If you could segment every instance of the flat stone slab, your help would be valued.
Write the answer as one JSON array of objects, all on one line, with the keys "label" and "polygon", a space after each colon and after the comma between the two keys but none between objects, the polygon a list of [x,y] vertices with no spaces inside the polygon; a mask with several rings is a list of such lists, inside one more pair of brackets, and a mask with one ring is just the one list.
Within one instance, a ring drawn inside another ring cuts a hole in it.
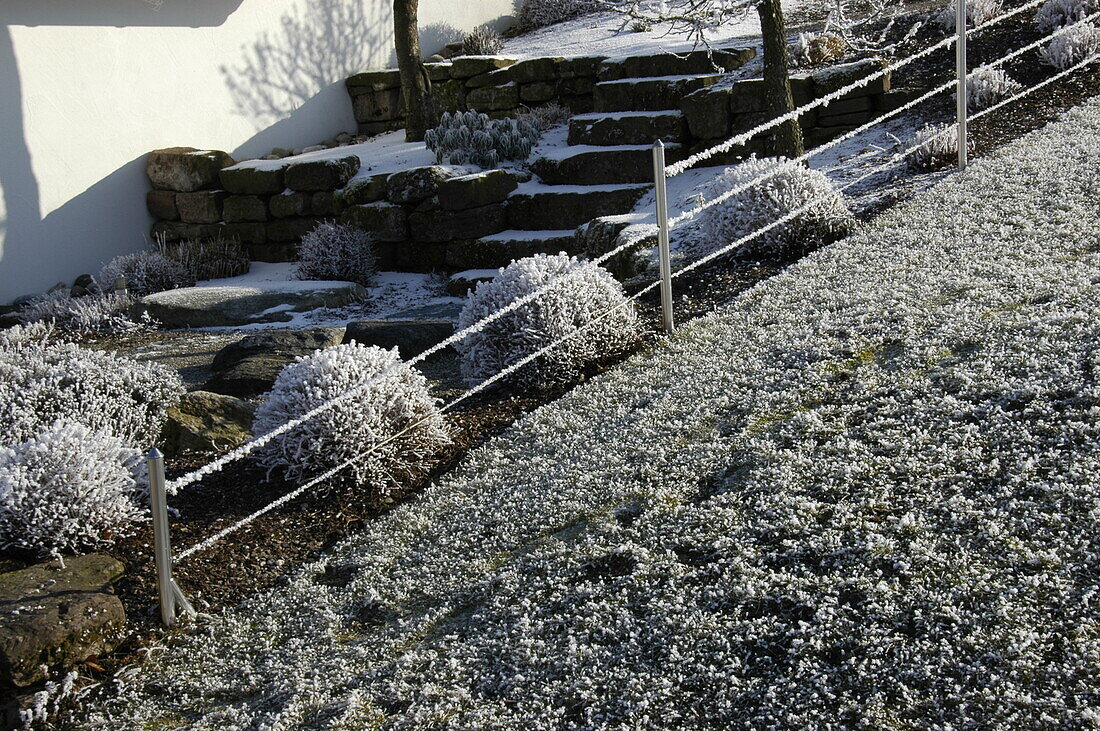
[{"label": "flat stone slab", "polygon": [[219,327],[291,321],[294,313],[325,307],[339,307],[364,298],[367,292],[358,284],[347,282],[317,281],[289,281],[285,282],[265,282],[260,286],[218,286],[181,288],[158,293],[143,298],[137,306],[140,313],[147,313],[168,328]]},{"label": "flat stone slab", "polygon": [[318,350],[340,344],[345,331],[341,328],[310,328],[291,332],[262,332],[249,335],[237,342],[228,345],[215,356],[212,366],[215,375],[205,386],[206,390],[234,396],[251,396],[260,394],[270,389],[282,368],[299,357],[310,355]]},{"label": "flat stone slab", "polygon": [[414,357],[443,341],[455,332],[455,323],[451,320],[431,320],[409,321],[376,320],[351,322],[346,327],[344,343],[358,342],[363,345],[374,346],[389,349],[397,347],[400,355],[404,359]]},{"label": "flat stone slab", "polygon": [[125,612],[120,601],[111,591],[111,583],[122,575],[124,568],[119,561],[104,555],[91,554],[66,559],[64,569],[55,561],[34,565],[18,571],[0,574],[0,686],[24,688],[46,678],[44,666],[72,666],[91,656],[109,652],[117,645],[125,624]]}]

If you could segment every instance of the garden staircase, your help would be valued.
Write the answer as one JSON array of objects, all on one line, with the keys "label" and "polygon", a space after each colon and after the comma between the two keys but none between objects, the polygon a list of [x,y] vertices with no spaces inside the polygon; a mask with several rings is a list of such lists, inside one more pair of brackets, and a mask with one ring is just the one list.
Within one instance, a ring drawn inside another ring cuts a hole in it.
[{"label": "garden staircase", "polygon": [[569,123],[568,146],[533,161],[531,167],[539,180],[522,184],[508,197],[508,230],[473,241],[468,262],[471,268],[490,268],[507,264],[511,259],[538,253],[576,252],[575,229],[598,217],[628,213],[653,185],[652,145],[657,138],[666,142],[666,159],[671,163],[686,156],[687,126],[679,103],[684,95],[721,81],[721,71],[732,71],[756,56],[753,49],[715,50],[712,54],[698,50],[677,57],[669,54],[629,57],[601,62],[592,98],[593,112],[573,116]]}]

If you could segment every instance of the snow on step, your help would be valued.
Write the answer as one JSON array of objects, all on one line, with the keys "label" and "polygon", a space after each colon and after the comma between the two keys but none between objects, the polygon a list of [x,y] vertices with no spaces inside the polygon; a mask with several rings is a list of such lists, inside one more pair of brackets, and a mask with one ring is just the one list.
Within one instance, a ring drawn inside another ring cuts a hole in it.
[{"label": "snow on step", "polygon": [[601,63],[597,77],[599,81],[615,80],[633,77],[652,77],[694,74],[706,74],[737,69],[756,56],[756,51],[752,48],[726,48],[722,49],[691,51],[687,53],[658,53],[607,60]]},{"label": "snow on step", "polygon": [[593,93],[593,104],[595,112],[652,111],[678,109],[682,96],[717,83],[722,77],[717,74],[658,77],[643,77],[601,82],[595,85]]},{"label": "snow on step", "polygon": [[574,116],[570,121],[568,137],[569,145],[617,146],[622,145],[648,145],[659,139],[668,142],[683,142],[687,132],[686,121],[682,112],[678,110],[642,111],[595,113]]},{"label": "snow on step", "polygon": [[621,214],[630,211],[634,205],[652,186],[643,184],[627,185],[546,185],[530,182],[521,185],[509,196],[507,208],[508,224],[512,229],[531,230],[553,230],[572,229],[600,216]]},{"label": "snow on step", "polygon": [[[582,145],[560,149],[532,163],[532,170],[547,184],[580,184],[635,183],[648,182],[653,180],[652,145],[634,145],[602,146]],[[666,160],[675,161],[684,157],[681,144],[671,143],[666,148]]]},{"label": "snow on step", "polygon": [[446,262],[448,268],[464,268],[475,271],[489,271],[495,276],[495,270],[486,268],[507,266],[513,260],[541,253],[576,253],[577,245],[574,229],[557,230],[509,230],[470,241],[452,243],[447,249]]}]

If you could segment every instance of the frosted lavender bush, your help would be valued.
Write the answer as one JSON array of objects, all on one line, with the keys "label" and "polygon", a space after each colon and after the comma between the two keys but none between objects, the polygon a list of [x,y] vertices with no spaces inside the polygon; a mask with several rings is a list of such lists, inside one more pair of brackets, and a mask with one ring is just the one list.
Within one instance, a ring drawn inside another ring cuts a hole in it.
[{"label": "frosted lavender bush", "polygon": [[[971,27],[983,24],[1000,14],[1002,10],[1002,0],[967,0],[967,25]],[[948,31],[954,30],[956,26],[956,4],[954,0],[950,0],[944,7],[937,18],[943,28]]]},{"label": "frosted lavender bush", "polygon": [[471,111],[463,113],[444,112],[439,125],[425,133],[425,145],[436,154],[437,164],[448,162],[453,165],[474,165],[484,168],[495,168],[504,160],[526,161],[540,137],[539,129],[525,121],[513,118],[497,120],[490,120],[487,115]]},{"label": "frosted lavender bush", "polygon": [[321,350],[285,367],[279,375],[267,400],[258,408],[252,430],[256,435],[265,433],[355,389],[355,394],[270,442],[260,453],[261,464],[293,481],[313,476],[360,455],[336,479],[349,475],[355,483],[385,493],[404,477],[420,474],[428,466],[433,455],[450,440],[445,421],[437,411],[438,401],[430,395],[425,377],[401,361],[397,349],[389,350],[352,343]]},{"label": "frosted lavender bush", "polygon": [[940,124],[931,124],[923,127],[914,136],[912,149],[906,154],[906,161],[911,168],[920,172],[930,172],[955,163],[958,158],[958,135],[954,125]]},{"label": "frosted lavender bush", "polygon": [[987,67],[981,67],[971,72],[967,79],[967,98],[969,110],[979,110],[987,108],[1020,91],[1023,87],[999,68]]},{"label": "frosted lavender bush", "polygon": [[765,174],[772,173],[771,177],[751,185],[701,213],[701,227],[715,248],[738,240],[795,212],[805,206],[809,207],[791,219],[768,230],[743,245],[742,253],[768,253],[780,255],[809,248],[838,239],[852,230],[855,220],[842,197],[825,175],[784,158],[751,158],[727,169],[713,180],[710,198],[741,188]]},{"label": "frosted lavender bush", "polygon": [[475,28],[465,35],[462,41],[462,55],[492,55],[502,52],[504,45],[504,40],[497,31],[490,26],[484,25]]},{"label": "frosted lavender bush", "polygon": [[1047,0],[1036,13],[1035,22],[1036,29],[1043,33],[1050,33],[1055,30],[1079,21],[1100,9],[1100,5],[1094,0]]},{"label": "frosted lavender bush", "polygon": [[28,440],[59,419],[76,421],[96,431],[118,437],[126,445],[141,448],[151,447],[164,421],[166,410],[175,404],[184,392],[183,384],[175,371],[162,365],[123,358],[112,353],[85,349],[71,343],[51,343],[33,333],[22,331],[0,339],[0,444],[11,445]]},{"label": "frosted lavender bush", "polygon": [[337,223],[323,222],[303,236],[299,251],[300,259],[295,268],[295,274],[299,279],[349,281],[368,286],[376,273],[373,236],[362,230]]},{"label": "frosted lavender bush", "polygon": [[26,440],[9,447],[0,447],[0,544],[32,551],[40,555],[54,555],[94,548],[126,533],[133,523],[142,519],[144,512],[139,502],[145,477],[142,454],[114,436],[97,432],[73,421],[59,420]]},{"label": "frosted lavender bush", "polygon": [[124,277],[129,291],[136,296],[140,297],[166,290],[195,285],[195,281],[184,265],[155,250],[145,250],[134,253],[115,257],[101,271],[97,281],[103,288],[111,288],[117,278]]},{"label": "frosted lavender bush", "polygon": [[135,300],[125,292],[93,294],[82,297],[72,297],[68,291],[58,290],[34,299],[18,313],[23,323],[49,323],[61,332],[77,336],[126,335],[155,329],[158,323],[146,314],[139,318],[132,318],[130,313]]},{"label": "frosted lavender bush", "polygon": [[1076,65],[1090,58],[1094,58],[1100,55],[1100,28],[1090,23],[1079,23],[1070,27],[1054,39],[1041,51],[1041,59],[1048,65],[1060,70],[1064,70]]},{"label": "frosted lavender bush", "polygon": [[530,31],[587,14],[593,12],[599,8],[599,4],[594,0],[517,0],[517,17],[516,26],[522,32]]},{"label": "frosted lavender bush", "polygon": [[607,271],[562,253],[557,255],[539,255],[514,261],[491,281],[480,283],[468,296],[459,318],[458,328],[463,329],[498,311],[510,303],[555,280],[561,282],[541,296],[491,322],[455,345],[462,357],[462,371],[468,380],[477,381],[491,376],[551,343],[574,333],[578,333],[512,374],[507,380],[522,387],[550,386],[573,380],[592,362],[628,351],[639,339],[639,320],[633,304],[627,303],[621,284]]}]

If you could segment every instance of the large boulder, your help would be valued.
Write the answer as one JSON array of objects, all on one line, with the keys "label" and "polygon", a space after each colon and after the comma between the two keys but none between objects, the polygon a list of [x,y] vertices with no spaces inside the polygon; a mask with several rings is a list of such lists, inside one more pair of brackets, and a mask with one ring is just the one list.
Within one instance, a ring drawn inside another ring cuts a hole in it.
[{"label": "large boulder", "polygon": [[303,330],[255,333],[225,347],[216,354],[211,368],[215,376],[204,386],[208,391],[235,396],[254,396],[268,391],[284,366],[298,358],[340,343],[344,333],[341,328],[312,328]]},{"label": "large boulder", "polygon": [[461,56],[453,59],[449,71],[451,78],[464,79],[476,76],[513,65],[516,60],[489,56]]},{"label": "large boulder", "polygon": [[448,179],[439,183],[436,193],[440,207],[447,210],[457,210],[484,206],[504,201],[507,197],[518,185],[514,176],[504,170],[498,169]]},{"label": "large boulder", "polygon": [[109,652],[117,646],[126,622],[123,606],[112,590],[111,584],[123,574],[124,566],[109,556],[92,554],[66,559],[62,569],[57,561],[37,564],[21,570],[0,574],[0,685],[9,690],[24,688],[45,679],[49,668],[74,666],[91,656]]},{"label": "large boulder", "polygon": [[455,175],[442,166],[433,165],[424,167],[413,168],[391,174],[387,181],[387,197],[391,202],[399,204],[415,204],[433,196],[443,182]]},{"label": "large boulder", "polygon": [[518,106],[520,102],[519,87],[514,81],[500,86],[486,86],[471,90],[466,95],[465,100],[468,107],[482,112],[503,111],[510,110]]},{"label": "large boulder", "polygon": [[344,343],[357,342],[364,345],[371,345],[389,349],[397,347],[401,358],[408,359],[414,357],[443,341],[455,332],[455,323],[449,320],[384,321],[362,321],[348,323],[344,338]]},{"label": "large boulder", "polygon": [[223,207],[226,196],[225,191],[197,191],[195,192],[177,194],[175,199],[179,219],[187,223],[210,224],[217,223],[223,219]]},{"label": "large boulder", "polygon": [[[586,258],[595,259],[620,245],[624,234],[633,224],[632,215],[627,215],[599,217],[578,228],[575,233],[576,247]],[[628,280],[643,273],[648,269],[649,259],[645,253],[656,245],[656,232],[641,239],[633,246],[607,260],[601,265],[620,280]]]},{"label": "large boulder", "polygon": [[152,294],[140,300],[136,308],[139,315],[147,313],[167,328],[222,327],[261,323],[289,322],[294,314],[324,307],[340,307],[362,299],[367,294],[361,285],[348,282],[289,281],[265,283],[261,286],[206,286],[183,288]]},{"label": "large boulder", "polygon": [[234,160],[225,152],[213,150],[200,150],[189,147],[173,147],[154,151],[150,154],[146,164],[146,174],[155,189],[188,192],[217,187],[221,169],[234,164]]},{"label": "large boulder", "polygon": [[272,167],[242,164],[223,169],[220,174],[221,187],[231,193],[241,195],[272,195],[282,192],[285,188],[285,174],[283,165]]},{"label": "large boulder", "polygon": [[416,241],[440,243],[458,239],[473,239],[502,231],[507,228],[507,218],[504,204],[498,203],[480,207],[454,211],[446,210],[436,210],[416,211],[409,215],[409,225],[410,237]]},{"label": "large boulder", "polygon": [[172,191],[158,190],[152,190],[147,193],[146,199],[147,209],[154,219],[170,221],[174,221],[179,220],[179,212],[176,202],[176,193]]},{"label": "large boulder", "polygon": [[295,191],[331,191],[343,188],[360,169],[361,162],[357,156],[353,155],[335,159],[314,160],[290,164],[285,170],[285,186]]},{"label": "large boulder", "polygon": [[166,455],[170,456],[189,451],[213,451],[240,446],[251,437],[250,428],[256,406],[233,396],[205,391],[193,391],[184,395],[179,404],[167,411],[167,419],[161,434],[161,446]]},{"label": "large boulder", "polygon": [[374,203],[350,206],[341,215],[341,222],[368,232],[374,235],[377,240],[385,242],[395,242],[404,241],[407,237],[407,211],[403,206],[381,201]]}]

